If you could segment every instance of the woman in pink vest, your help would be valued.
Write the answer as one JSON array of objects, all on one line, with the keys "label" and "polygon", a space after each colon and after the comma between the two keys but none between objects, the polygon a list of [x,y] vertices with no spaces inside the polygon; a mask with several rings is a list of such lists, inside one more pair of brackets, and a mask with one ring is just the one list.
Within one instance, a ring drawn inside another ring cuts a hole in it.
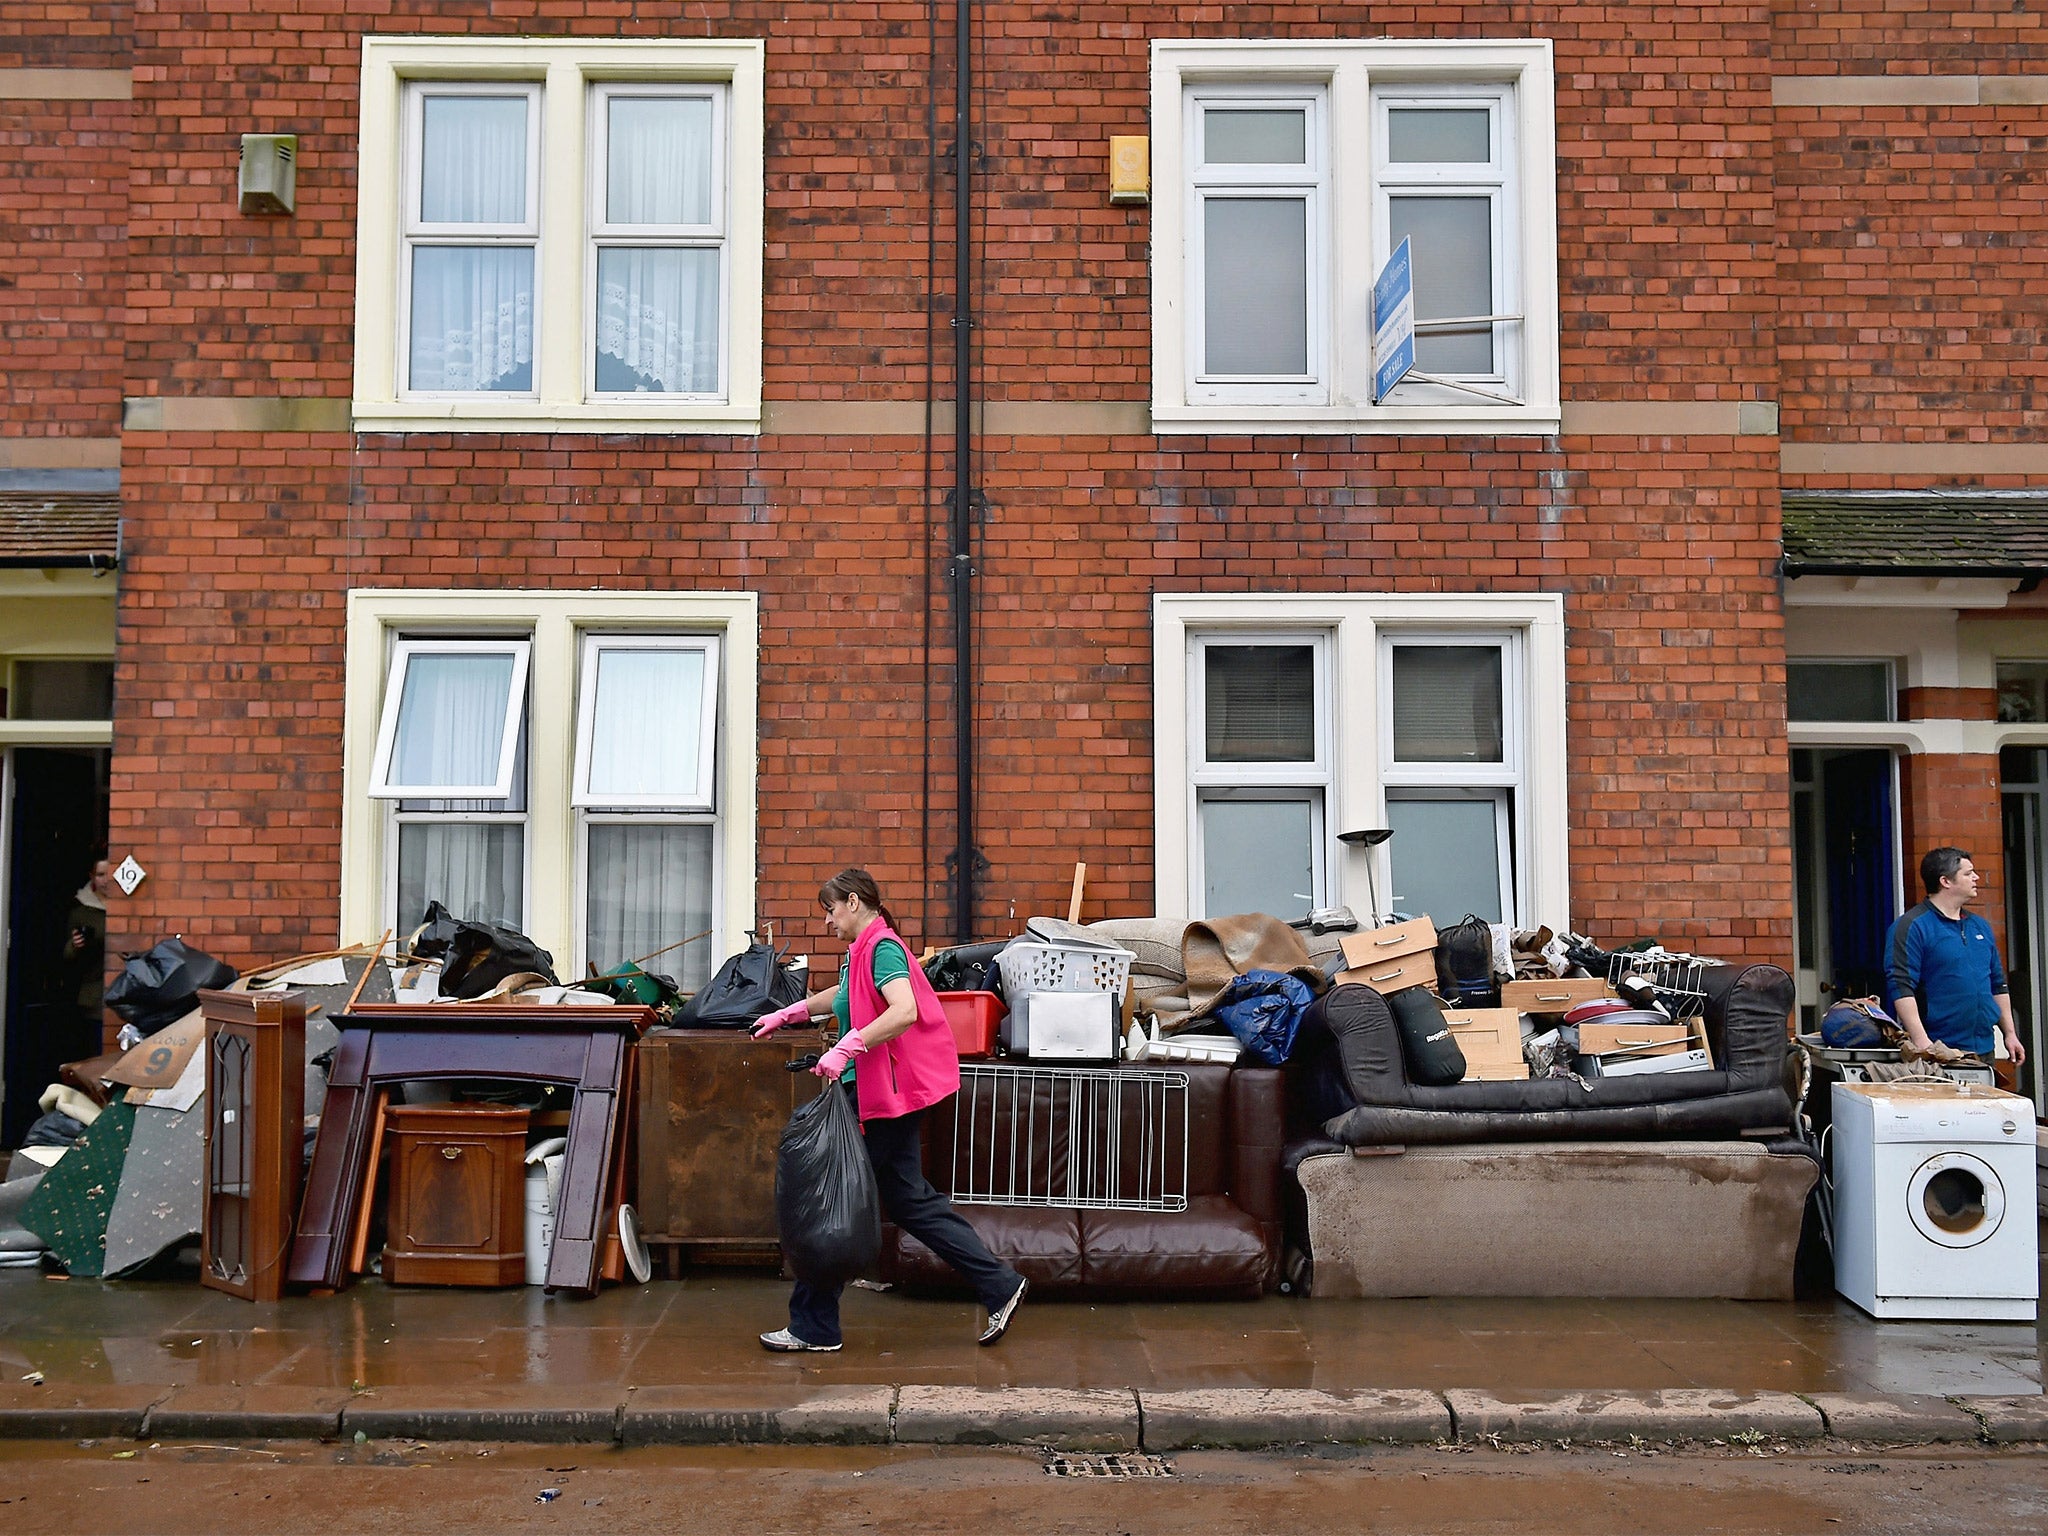
[{"label": "woman in pink vest", "polygon": [[[811,1070],[847,1083],[853,1091],[883,1210],[900,1228],[917,1238],[971,1282],[989,1315],[977,1342],[987,1346],[1001,1339],[1027,1290],[1026,1279],[991,1254],[972,1228],[923,1174],[920,1131],[924,1111],[960,1089],[957,1051],[940,1003],[921,969],[913,963],[872,878],[862,869],[846,869],[823,885],[818,897],[834,933],[851,947],[837,986],[766,1016],[753,1029],[759,1039],[785,1026],[835,1017],[839,1038]],[[777,1352],[832,1352],[842,1348],[838,1287],[814,1287],[799,1279],[791,1296],[789,1327],[761,1335],[762,1345]]]}]

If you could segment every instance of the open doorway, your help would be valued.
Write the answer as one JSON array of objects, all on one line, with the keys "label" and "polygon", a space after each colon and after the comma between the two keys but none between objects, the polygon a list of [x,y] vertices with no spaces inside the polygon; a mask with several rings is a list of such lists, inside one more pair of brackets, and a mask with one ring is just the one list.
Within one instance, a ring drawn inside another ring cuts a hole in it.
[{"label": "open doorway", "polygon": [[1810,748],[1792,751],[1795,888],[1795,952],[1801,1029],[1811,1030],[1835,999],[1883,993],[1885,933],[1898,914],[1899,874],[1896,813],[1896,760],[1890,748]]},{"label": "open doorway", "polygon": [[101,1046],[100,1014],[92,1002],[99,977],[67,950],[72,908],[107,840],[109,750],[98,747],[13,747],[0,756],[0,845],[5,851],[5,1040],[0,1042],[0,1079],[4,1079],[4,1102],[0,1102],[0,1146],[14,1147],[40,1111],[36,1102],[62,1063],[98,1054]]},{"label": "open doorway", "polygon": [[2043,964],[2044,946],[2048,946],[2048,747],[2007,747],[2000,754],[2006,877],[2007,967],[2010,996],[2027,1059],[2021,1070],[2020,1091],[2034,1099],[2038,1113],[2048,1113],[2042,1066],[2044,1034],[2048,1034],[2048,967]]}]

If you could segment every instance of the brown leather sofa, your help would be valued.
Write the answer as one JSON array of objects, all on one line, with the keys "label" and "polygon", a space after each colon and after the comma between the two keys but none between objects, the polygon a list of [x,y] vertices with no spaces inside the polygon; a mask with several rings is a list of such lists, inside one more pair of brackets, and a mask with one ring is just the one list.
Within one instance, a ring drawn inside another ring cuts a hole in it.
[{"label": "brown leather sofa", "polygon": [[[1017,1268],[1041,1294],[1255,1296],[1278,1283],[1282,1240],[1281,1155],[1286,1116],[1283,1073],[1277,1069],[1189,1062],[1170,1069],[1187,1073],[1187,1202],[1181,1211],[1099,1209],[1076,1205],[998,1205],[963,1203],[957,1207],[994,1253]],[[1011,1164],[1012,1103],[989,1074],[971,1073],[959,1097],[926,1116],[925,1167],[935,1186],[952,1194],[975,1176],[953,1168],[956,1145],[1007,1169]],[[914,1289],[961,1290],[957,1276],[916,1239],[885,1223],[881,1269],[882,1279]],[[1066,1101],[1048,1086],[1029,1107],[1039,1116],[1028,1157],[1043,1157],[1048,1127],[1055,1150],[1042,1165],[1052,1189],[1068,1189]],[[1156,1157],[1161,1137],[1134,1109],[1124,1114],[1119,1143],[1126,1188],[1135,1188],[1148,1150]],[[1167,1126],[1168,1145],[1178,1142],[1178,1124]]]}]

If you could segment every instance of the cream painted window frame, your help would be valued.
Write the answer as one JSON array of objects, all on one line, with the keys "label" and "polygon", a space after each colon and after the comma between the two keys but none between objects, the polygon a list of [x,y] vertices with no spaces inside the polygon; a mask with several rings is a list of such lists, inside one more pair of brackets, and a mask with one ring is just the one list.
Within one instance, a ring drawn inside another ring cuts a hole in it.
[{"label": "cream painted window frame", "polygon": [[383,805],[368,796],[390,644],[398,634],[492,629],[530,634],[527,848],[528,935],[581,973],[579,826],[571,795],[576,744],[577,690],[584,634],[701,633],[718,635],[722,654],[714,952],[720,959],[755,922],[759,618],[754,593],[641,593],[355,589],[348,594],[343,736],[343,790],[338,943],[372,939],[385,928],[385,869],[395,851]]},{"label": "cream painted window frame", "polygon": [[[1187,921],[1197,902],[1190,828],[1195,789],[1189,771],[1189,639],[1287,632],[1329,634],[1334,770],[1326,813],[1331,833],[1385,825],[1386,787],[1381,770],[1382,636],[1515,633],[1520,639],[1516,679],[1522,711],[1521,801],[1516,804],[1518,887],[1528,919],[1569,927],[1569,896],[1564,602],[1559,594],[1155,594],[1153,605],[1155,911],[1162,919]],[[1390,890],[1386,849],[1366,850],[1345,844],[1329,875],[1329,899],[1363,915],[1371,910],[1374,886],[1383,897]]]},{"label": "cream painted window frame", "polygon": [[[1555,101],[1551,44],[1545,39],[1409,40],[1154,40],[1151,58],[1152,165],[1157,192],[1152,205],[1152,421],[1158,433],[1374,433],[1520,434],[1556,432],[1560,424]],[[1451,390],[1404,390],[1388,402],[1372,403],[1371,306],[1375,245],[1374,92],[1387,87],[1509,86],[1514,113],[1510,177],[1518,218],[1515,245],[1519,292],[1506,296],[1521,318],[1520,403],[1452,399]],[[1328,404],[1203,402],[1188,389],[1193,313],[1200,301],[1193,283],[1185,101],[1204,86],[1262,83],[1278,88],[1320,85],[1328,89],[1332,206],[1325,281],[1331,329],[1323,344],[1332,388]]]},{"label": "cream painted window frame", "polygon": [[[452,431],[757,434],[761,424],[765,43],[759,40],[683,39],[369,38],[363,41],[359,159],[353,426],[364,432]],[[400,273],[405,150],[404,105],[407,84],[421,81],[541,84],[541,130],[539,270],[548,274],[537,317],[535,398],[476,396],[407,398],[400,395]],[[595,321],[588,304],[589,100],[599,84],[717,84],[725,88],[726,309],[724,398],[597,395],[589,387],[583,360]]]}]

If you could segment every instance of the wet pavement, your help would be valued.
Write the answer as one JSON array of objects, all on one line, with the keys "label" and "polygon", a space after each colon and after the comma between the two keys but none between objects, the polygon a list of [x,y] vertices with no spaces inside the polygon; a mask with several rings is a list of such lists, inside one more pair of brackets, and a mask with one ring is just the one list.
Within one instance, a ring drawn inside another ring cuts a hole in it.
[{"label": "wet pavement", "polygon": [[609,1289],[593,1300],[546,1296],[537,1288],[494,1290],[394,1288],[370,1278],[335,1296],[255,1305],[178,1281],[110,1283],[0,1272],[0,1386],[40,1371],[49,1385],[325,1389],[479,1386],[546,1388],[549,1398],[581,1388],[815,1386],[873,1383],[991,1388],[1379,1388],[1639,1391],[1694,1387],[1756,1392],[2033,1396],[2042,1393],[2048,1325],[1873,1321],[1842,1300],[1793,1302],[1448,1299],[1344,1301],[1275,1297],[1244,1303],[1029,1302],[998,1348],[975,1347],[980,1312],[968,1303],[853,1290],[845,1303],[846,1349],[838,1355],[774,1356],[754,1336],[785,1322],[786,1285],[768,1275],[702,1269],[681,1281]]}]

